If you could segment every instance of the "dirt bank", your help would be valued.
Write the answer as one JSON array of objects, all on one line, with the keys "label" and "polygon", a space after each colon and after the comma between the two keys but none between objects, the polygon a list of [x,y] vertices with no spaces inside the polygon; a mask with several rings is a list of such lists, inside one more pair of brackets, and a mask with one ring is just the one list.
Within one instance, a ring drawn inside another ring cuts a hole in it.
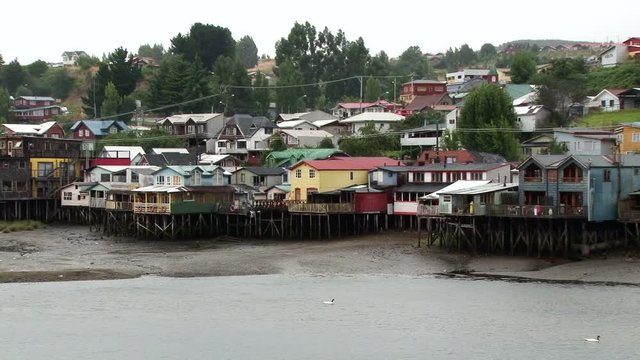
[{"label": "dirt bank", "polygon": [[456,272],[484,273],[499,276],[519,276],[553,280],[616,281],[640,284],[640,259],[633,257],[618,256],[606,259],[593,259],[576,262],[518,257],[492,256],[475,256],[452,254],[432,248],[416,247],[415,234],[395,232],[335,240],[301,241],[241,240],[229,237],[189,241],[161,242],[108,237],[89,232],[86,227],[70,227],[54,226],[45,229],[16,233],[0,234],[0,282],[33,281],[55,281],[128,278],[149,274],[174,277],[273,274],[390,274],[415,276]]}]

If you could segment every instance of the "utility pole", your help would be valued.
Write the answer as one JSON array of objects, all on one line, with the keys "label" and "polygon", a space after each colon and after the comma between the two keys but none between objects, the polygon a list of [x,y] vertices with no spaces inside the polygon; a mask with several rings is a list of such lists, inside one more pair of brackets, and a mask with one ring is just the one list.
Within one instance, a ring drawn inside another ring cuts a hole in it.
[{"label": "utility pole", "polygon": [[359,77],[360,83],[360,101],[359,103],[360,113],[362,113],[362,109],[363,93],[363,77],[361,76]]},{"label": "utility pole", "polygon": [[97,114],[96,97],[95,88],[95,77],[92,78],[93,97],[93,105],[94,115],[94,119],[98,117]]}]

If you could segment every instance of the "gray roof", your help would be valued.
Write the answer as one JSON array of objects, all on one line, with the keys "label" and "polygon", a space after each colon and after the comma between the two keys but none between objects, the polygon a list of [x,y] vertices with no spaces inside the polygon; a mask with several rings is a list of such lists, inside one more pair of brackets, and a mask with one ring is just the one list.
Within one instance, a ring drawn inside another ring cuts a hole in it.
[{"label": "gray roof", "polygon": [[238,170],[239,171],[243,169],[260,176],[277,176],[282,175],[285,171],[283,168],[279,167],[244,167]]},{"label": "gray roof", "polygon": [[198,164],[197,156],[193,154],[173,153],[165,153],[161,154],[149,154],[143,155],[149,164],[162,167],[166,165],[194,165]]},{"label": "gray roof", "polygon": [[418,166],[388,166],[378,167],[380,169],[391,172],[402,172],[439,171],[464,170],[467,171],[483,171],[492,170],[504,166],[508,166],[508,163],[468,163],[470,164],[454,163],[447,164],[441,163],[434,163]]},{"label": "gray roof", "polygon": [[263,116],[255,117],[250,115],[242,114],[236,114],[228,121],[227,125],[235,125],[239,128],[243,135],[247,138],[251,137],[258,129],[263,128],[277,128],[277,125],[267,118]]},{"label": "gray roof", "polygon": [[396,188],[396,192],[418,192],[431,193],[442,189],[451,183],[433,183],[412,183],[406,184]]},{"label": "gray roof", "polygon": [[95,135],[100,136],[104,136],[109,135],[109,129],[113,124],[119,128],[123,131],[128,131],[128,126],[123,121],[115,120],[83,120],[75,122],[72,126],[70,130],[75,131],[83,122],[91,132]]},{"label": "gray roof", "polygon": [[54,101],[56,100],[51,97],[41,96],[21,96],[17,98],[20,98],[31,101]]}]

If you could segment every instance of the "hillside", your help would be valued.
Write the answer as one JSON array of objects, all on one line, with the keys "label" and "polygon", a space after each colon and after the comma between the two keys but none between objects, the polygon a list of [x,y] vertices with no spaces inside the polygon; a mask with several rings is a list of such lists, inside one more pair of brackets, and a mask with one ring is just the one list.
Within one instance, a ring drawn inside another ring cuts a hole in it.
[{"label": "hillside", "polygon": [[640,122],[640,110],[636,109],[630,110],[625,110],[613,112],[605,112],[597,113],[589,115],[580,121],[578,125],[581,126],[588,127],[609,126],[618,124],[622,123],[635,122]]},{"label": "hillside", "polygon": [[541,48],[547,46],[556,47],[561,44],[567,46],[575,45],[576,44],[601,45],[601,43],[589,41],[564,40],[560,39],[521,39],[519,40],[515,40],[499,45],[498,48],[501,49],[505,48],[510,45],[514,45],[529,44],[530,47],[536,44]]}]

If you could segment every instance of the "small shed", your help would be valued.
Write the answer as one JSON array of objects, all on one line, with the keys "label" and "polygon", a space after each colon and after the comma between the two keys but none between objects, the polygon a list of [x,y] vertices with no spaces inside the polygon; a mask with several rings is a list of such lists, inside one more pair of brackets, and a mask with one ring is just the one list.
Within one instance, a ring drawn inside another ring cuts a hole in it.
[{"label": "small shed", "polygon": [[483,215],[487,215],[487,208],[496,205],[502,205],[503,201],[502,194],[509,192],[516,194],[517,192],[518,184],[510,183],[489,183],[485,184],[453,190],[439,192],[439,206],[440,214],[456,214]]}]

